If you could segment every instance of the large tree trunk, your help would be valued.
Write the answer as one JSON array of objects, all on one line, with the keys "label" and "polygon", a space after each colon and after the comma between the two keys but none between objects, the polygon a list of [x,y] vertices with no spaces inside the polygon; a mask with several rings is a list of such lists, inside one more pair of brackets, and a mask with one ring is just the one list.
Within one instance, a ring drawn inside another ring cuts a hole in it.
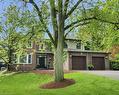
[{"label": "large tree trunk", "polygon": [[54,57],[55,69],[55,81],[58,82],[63,80],[64,78],[63,65],[63,56],[64,42],[64,37],[63,26],[63,22],[61,17],[59,17],[59,21],[58,32],[58,37],[57,46],[54,53]]},{"label": "large tree trunk", "polygon": [[63,49],[62,42],[61,41],[57,41],[59,42],[58,45],[57,49],[55,49],[54,54],[54,62],[55,76],[55,81],[58,82],[63,80],[64,78],[63,65]]},{"label": "large tree trunk", "polygon": [[58,0],[58,35],[57,46],[55,50],[54,56],[55,68],[55,81],[58,82],[63,80],[64,79],[63,64],[63,51],[64,45],[63,47],[64,43],[64,25],[63,12],[62,13],[63,9],[62,11],[63,4],[62,6],[63,0]]}]

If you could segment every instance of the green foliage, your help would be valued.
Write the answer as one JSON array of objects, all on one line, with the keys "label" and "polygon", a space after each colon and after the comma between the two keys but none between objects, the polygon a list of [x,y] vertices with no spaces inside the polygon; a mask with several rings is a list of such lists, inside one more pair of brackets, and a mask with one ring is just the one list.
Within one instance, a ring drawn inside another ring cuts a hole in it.
[{"label": "green foliage", "polygon": [[110,61],[110,63],[111,69],[115,70],[119,70],[119,60],[114,60]]},{"label": "green foliage", "polygon": [[118,25],[117,23],[117,25],[109,23],[110,22],[118,22],[119,20],[119,14],[118,16],[119,12],[118,7],[119,7],[118,0],[106,0],[105,2],[101,0],[98,0],[98,3],[93,7],[84,11],[82,11],[82,17],[80,15],[80,18],[84,17],[84,18],[87,17],[94,16],[100,20],[90,20],[88,25],[83,26],[85,27],[80,27],[79,30],[78,34],[78,38],[81,39],[84,44],[87,45],[87,41],[90,45],[90,49],[95,50],[101,51],[99,50],[109,51],[112,46],[116,44],[119,44],[118,41],[119,43],[119,30],[117,29]]},{"label": "green foliage", "polygon": [[[28,45],[28,41],[30,40],[32,42],[38,40],[43,37],[43,33],[38,31],[41,31],[40,24],[39,26],[39,22],[35,16],[30,14],[32,13],[28,10],[24,10],[26,11],[20,10],[17,6],[13,5],[9,5],[11,6],[8,6],[1,19],[0,32],[0,59],[4,59],[2,60],[6,63],[10,63],[9,64],[13,63],[13,60],[15,63],[16,58],[15,56],[22,54],[26,52],[26,50],[25,50]],[[4,19],[5,18],[7,19]]]},{"label": "green foliage", "polygon": [[101,23],[98,21],[93,21],[93,22],[88,25],[87,25],[84,27],[80,28],[80,30],[77,34],[77,36],[81,41],[82,39],[82,41],[85,45],[89,45],[89,48],[92,50],[97,50],[101,51],[99,50],[109,51],[109,50],[113,45],[118,44],[118,40],[119,40],[118,36],[119,34],[118,30],[114,30],[113,28],[114,26],[107,24]]},{"label": "green foliage", "polygon": [[89,70],[93,70],[94,69],[94,65],[90,63],[89,65],[88,63],[88,68]]},{"label": "green foliage", "polygon": [[116,60],[119,60],[119,54],[116,54],[115,57]]}]

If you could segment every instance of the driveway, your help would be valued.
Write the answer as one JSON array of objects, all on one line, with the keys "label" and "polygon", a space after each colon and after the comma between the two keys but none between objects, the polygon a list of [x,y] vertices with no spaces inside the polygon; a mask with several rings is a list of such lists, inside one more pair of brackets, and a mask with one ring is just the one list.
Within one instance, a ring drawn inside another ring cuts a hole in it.
[{"label": "driveway", "polygon": [[93,74],[107,77],[114,79],[118,79],[119,81],[119,71],[80,71],[83,72]]}]

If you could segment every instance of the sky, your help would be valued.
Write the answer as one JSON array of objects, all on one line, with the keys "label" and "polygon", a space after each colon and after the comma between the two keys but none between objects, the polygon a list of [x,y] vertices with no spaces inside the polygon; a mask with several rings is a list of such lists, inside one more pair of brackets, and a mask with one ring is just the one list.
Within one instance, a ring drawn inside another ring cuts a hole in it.
[{"label": "sky", "polygon": [[[4,11],[9,5],[13,4],[19,6],[21,8],[23,8],[24,4],[22,1],[21,2],[17,2],[21,0],[1,0],[0,0],[1,1],[0,4],[0,15],[2,15]],[[33,6],[32,5],[28,3],[27,6],[29,10],[32,10]],[[35,2],[41,1],[39,0],[35,0]],[[93,0],[93,3],[95,1],[96,2],[98,0]],[[78,0],[73,0],[76,2]],[[50,29],[51,31],[51,27],[50,25]],[[88,7],[87,4],[86,7]],[[102,0],[104,1],[106,0]]]},{"label": "sky", "polygon": [[[0,14],[2,14],[7,7],[12,4],[16,5],[22,8],[24,5],[24,3],[22,1],[18,0],[4,0],[2,1],[0,0],[1,1],[0,4]],[[32,8],[32,5],[30,4],[29,3],[27,7],[30,9]],[[18,2],[19,1],[21,2]]]},{"label": "sky", "polygon": [[[23,6],[23,2],[21,1],[22,2],[17,2],[21,0],[0,0],[1,1],[0,4],[0,14],[2,14],[3,13],[5,8],[7,8],[7,6],[11,5],[9,4],[14,4],[18,6]],[[29,9],[32,8],[32,5],[28,4],[28,7]],[[94,2],[99,1],[97,0],[92,0]],[[35,2],[38,2],[40,0],[35,0]],[[78,0],[73,0],[76,1]],[[101,0],[104,1],[106,0]],[[89,0],[89,1],[90,1],[90,0]]]}]

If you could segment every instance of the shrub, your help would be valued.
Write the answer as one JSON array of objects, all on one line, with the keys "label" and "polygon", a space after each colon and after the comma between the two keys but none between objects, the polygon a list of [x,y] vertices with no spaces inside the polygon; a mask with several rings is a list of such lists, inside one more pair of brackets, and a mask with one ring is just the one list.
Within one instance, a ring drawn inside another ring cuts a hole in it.
[{"label": "shrub", "polygon": [[88,63],[88,68],[89,70],[93,70],[94,69],[94,65],[90,63],[89,65]]},{"label": "shrub", "polygon": [[119,70],[119,60],[111,60],[110,62],[110,66],[112,70]]}]

